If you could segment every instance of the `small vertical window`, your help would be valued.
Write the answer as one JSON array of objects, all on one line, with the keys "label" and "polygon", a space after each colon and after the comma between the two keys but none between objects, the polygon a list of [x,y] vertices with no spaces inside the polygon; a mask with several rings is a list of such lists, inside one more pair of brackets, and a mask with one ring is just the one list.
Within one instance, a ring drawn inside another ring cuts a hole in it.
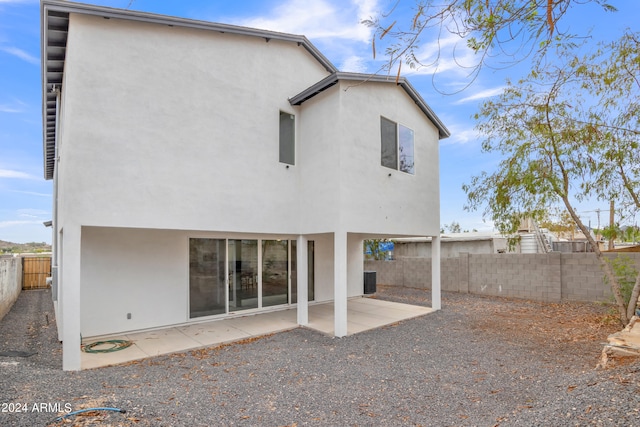
[{"label": "small vertical window", "polygon": [[279,161],[286,164],[293,165],[295,164],[295,115],[281,111],[279,119]]},{"label": "small vertical window", "polygon": [[381,116],[381,165],[390,168],[411,174],[415,174],[414,165],[414,131],[411,129],[387,119]]},{"label": "small vertical window", "polygon": [[410,174],[414,174],[414,134],[413,130],[401,125],[398,126],[399,142],[399,170]]},{"label": "small vertical window", "polygon": [[381,136],[382,140],[381,149],[381,165],[387,167],[397,169],[397,127],[396,123],[381,117]]}]

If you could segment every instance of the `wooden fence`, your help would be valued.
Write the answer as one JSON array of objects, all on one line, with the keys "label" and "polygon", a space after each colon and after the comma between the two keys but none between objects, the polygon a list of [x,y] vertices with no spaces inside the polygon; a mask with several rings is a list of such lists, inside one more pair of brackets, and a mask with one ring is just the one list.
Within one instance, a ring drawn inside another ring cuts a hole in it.
[{"label": "wooden fence", "polygon": [[51,259],[50,255],[45,257],[23,257],[22,260],[23,282],[22,288],[26,290],[33,289],[43,289],[48,288],[46,281],[47,278],[51,276]]}]

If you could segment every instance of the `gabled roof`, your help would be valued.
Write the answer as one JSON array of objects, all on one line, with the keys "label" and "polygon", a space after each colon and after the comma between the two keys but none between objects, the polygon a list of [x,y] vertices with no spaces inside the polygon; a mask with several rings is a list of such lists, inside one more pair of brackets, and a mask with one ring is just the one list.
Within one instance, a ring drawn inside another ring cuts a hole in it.
[{"label": "gabled roof", "polygon": [[45,179],[52,179],[55,161],[56,125],[56,98],[63,81],[64,67],[69,20],[69,14],[73,13],[172,26],[212,31],[264,38],[266,40],[278,40],[296,43],[306,49],[329,73],[335,73],[337,69],[305,36],[282,33],[251,28],[167,16],[135,11],[111,8],[59,0],[42,0],[41,5],[41,46],[42,64],[44,173]]},{"label": "gabled roof", "polygon": [[444,139],[450,136],[450,132],[442,122],[406,78],[402,77],[398,78],[396,83],[396,77],[381,75],[376,75],[341,72],[335,72],[297,95],[290,98],[289,101],[292,105],[300,105],[307,100],[337,84],[341,80],[345,81],[366,82],[378,82],[390,84],[396,84],[402,88],[413,100],[422,111],[434,124],[438,129],[440,139]]}]

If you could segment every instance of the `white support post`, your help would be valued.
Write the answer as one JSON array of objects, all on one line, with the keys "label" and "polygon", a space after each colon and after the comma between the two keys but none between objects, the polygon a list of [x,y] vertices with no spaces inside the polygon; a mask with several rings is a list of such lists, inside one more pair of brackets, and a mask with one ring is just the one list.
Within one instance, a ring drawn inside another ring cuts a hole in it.
[{"label": "white support post", "polygon": [[441,277],[440,270],[441,266],[440,245],[440,236],[433,236],[431,244],[432,248],[432,308],[435,310],[441,310]]},{"label": "white support post", "polygon": [[59,303],[62,308],[63,330],[62,334],[63,346],[63,371],[81,370],[81,321],[80,309],[81,303],[80,299],[81,271],[81,227],[65,225],[62,236],[64,249],[61,260],[61,279],[58,286],[61,292],[61,299]]},{"label": "white support post", "polygon": [[347,266],[347,232],[334,232],[334,336],[339,337],[343,337],[347,335]]},{"label": "white support post", "polygon": [[296,262],[297,270],[297,321],[298,325],[304,326],[308,325],[308,255],[307,238],[300,234],[297,239],[297,258]]}]

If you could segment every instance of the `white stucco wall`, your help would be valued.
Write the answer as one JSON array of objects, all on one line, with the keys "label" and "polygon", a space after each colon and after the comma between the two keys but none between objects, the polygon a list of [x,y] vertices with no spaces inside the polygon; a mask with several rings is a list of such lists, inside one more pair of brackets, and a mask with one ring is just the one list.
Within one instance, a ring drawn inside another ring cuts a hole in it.
[{"label": "white stucco wall", "polygon": [[[324,233],[336,230],[383,235],[435,235],[439,229],[438,131],[404,91],[394,84],[341,82],[298,107],[291,107],[286,99],[321,79],[328,72],[298,44],[229,34],[76,15],[71,15],[65,74],[60,149],[59,227],[67,223],[86,225],[270,233]],[[415,176],[380,166],[380,116],[386,117],[415,130]],[[278,111],[294,112],[298,128],[296,165],[288,168],[278,161]]]},{"label": "white stucco wall", "polygon": [[334,260],[333,237],[331,234],[318,234],[314,235],[308,235],[307,238],[314,241],[315,257],[315,270],[314,274],[315,284],[315,302],[321,302],[333,300],[333,286],[334,268],[333,264]]},{"label": "white stucco wall", "polygon": [[61,217],[86,225],[241,231],[251,228],[254,232],[297,232],[299,228],[298,167],[287,168],[278,161],[279,110],[297,113],[288,102],[289,98],[327,75],[327,71],[302,47],[294,43],[221,33],[76,15],[71,14],[65,71],[64,102],[60,179],[66,184],[60,189],[63,204]]},{"label": "white stucco wall", "polygon": [[[188,238],[183,232],[85,227],[82,233],[82,261],[81,320],[83,336],[93,336],[181,323],[188,319],[188,273],[189,263]],[[127,313],[131,313],[131,319],[127,320]]]},{"label": "white stucco wall", "polygon": [[363,236],[356,234],[348,234],[347,239],[348,274],[347,279],[347,296],[350,297],[363,295],[364,291],[364,269]]},{"label": "white stucco wall", "polygon": [[[170,230],[90,227],[82,227],[82,263],[80,299],[81,333],[84,337],[97,336],[185,323],[190,322],[189,313],[189,237],[217,238],[236,238],[257,239],[274,237],[251,234],[224,235],[219,233]],[[308,236],[308,240],[314,241],[315,253],[315,301],[320,302],[333,300],[333,237],[328,234]],[[355,287],[349,296],[360,295]],[[131,313],[131,319],[127,319],[127,313]],[[351,262],[358,264],[357,257]],[[350,248],[355,249],[353,240]]]},{"label": "white stucco wall", "polygon": [[[301,181],[304,189],[302,209],[303,232],[339,227],[350,232],[397,236],[406,235],[426,236],[439,234],[439,142],[437,129],[401,88],[393,84],[371,82],[360,84],[347,81],[330,88],[301,105],[303,121],[299,130],[304,144],[301,148]],[[381,115],[415,130],[415,176],[381,166],[381,150],[380,119]]]},{"label": "white stucco wall", "polygon": [[[437,129],[404,90],[395,84],[373,83],[357,85],[347,81],[340,83],[341,106],[339,119],[341,127],[348,135],[341,147],[341,181],[349,184],[341,187],[341,222],[347,230],[354,232],[388,234],[435,235],[439,234],[439,142]],[[381,154],[380,115],[414,130],[415,176],[381,166]]]}]

